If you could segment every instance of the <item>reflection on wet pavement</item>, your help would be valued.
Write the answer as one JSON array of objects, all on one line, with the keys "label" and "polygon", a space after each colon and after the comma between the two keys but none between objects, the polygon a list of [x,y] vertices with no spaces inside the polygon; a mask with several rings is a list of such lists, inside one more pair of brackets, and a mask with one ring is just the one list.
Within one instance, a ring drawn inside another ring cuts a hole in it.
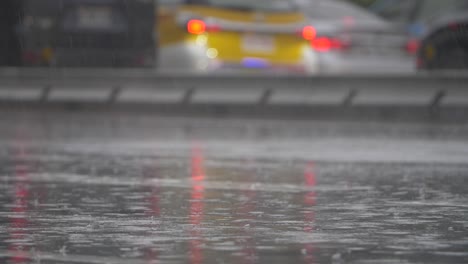
[{"label": "reflection on wet pavement", "polygon": [[360,164],[313,162],[290,162],[245,159],[222,161],[204,151],[201,144],[180,157],[144,157],[125,160],[118,156],[105,156],[70,153],[47,160],[46,155],[37,160],[43,150],[23,148],[11,149],[1,159],[1,165],[0,256],[9,263],[32,263],[41,260],[45,263],[81,262],[88,263],[127,262],[143,263],[180,262],[195,263],[218,262],[233,263],[284,262],[297,263],[361,262],[374,263],[400,262],[417,263],[465,263],[468,259],[468,224],[467,167],[429,167],[422,165]]},{"label": "reflection on wet pavement", "polygon": [[25,150],[21,141],[17,141],[17,148],[13,150],[13,155],[15,163],[13,165],[14,186],[12,186],[14,193],[11,212],[13,212],[9,219],[10,223],[8,230],[10,237],[7,242],[9,245],[8,250],[13,253],[12,262],[17,263],[23,263],[27,261],[27,257],[26,252],[30,243],[28,239],[28,232],[26,232],[28,224],[27,210],[29,199],[29,183],[28,168],[26,164],[24,164]]},{"label": "reflection on wet pavement", "polygon": [[468,263],[468,165],[452,164],[320,161],[304,159],[277,159],[238,154],[234,155],[221,155],[231,149],[219,150],[203,140],[188,143],[178,142],[184,146],[168,152],[154,144],[146,148],[144,154],[136,155],[138,147],[126,154],[126,144],[111,146],[122,151],[99,151],[99,144],[91,151],[75,148],[62,148],[60,144],[31,144],[20,135],[0,150],[0,263],[297,263]]},{"label": "reflection on wet pavement", "polygon": [[204,214],[204,191],[203,181],[205,180],[204,161],[202,150],[198,146],[193,148],[191,158],[191,175],[192,183],[190,199],[190,212],[189,214],[191,227],[190,234],[190,263],[195,264],[203,263],[203,253],[202,249],[203,243],[202,225]]}]

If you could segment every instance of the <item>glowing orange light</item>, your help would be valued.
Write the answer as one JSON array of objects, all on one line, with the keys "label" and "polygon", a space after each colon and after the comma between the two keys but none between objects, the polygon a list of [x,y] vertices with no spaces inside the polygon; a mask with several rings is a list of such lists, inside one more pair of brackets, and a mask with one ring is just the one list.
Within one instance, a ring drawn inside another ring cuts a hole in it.
[{"label": "glowing orange light", "polygon": [[312,26],[307,26],[303,28],[302,33],[302,37],[306,40],[310,40],[308,41],[314,40],[317,34],[316,29]]},{"label": "glowing orange light", "polygon": [[332,43],[330,39],[325,37],[320,37],[322,38],[318,38],[313,41],[312,40],[312,45],[315,50],[323,52],[325,51],[329,51],[332,47]]},{"label": "glowing orange light", "polygon": [[203,21],[199,20],[190,20],[187,24],[187,29],[190,34],[201,34],[205,32],[206,30],[206,25]]}]

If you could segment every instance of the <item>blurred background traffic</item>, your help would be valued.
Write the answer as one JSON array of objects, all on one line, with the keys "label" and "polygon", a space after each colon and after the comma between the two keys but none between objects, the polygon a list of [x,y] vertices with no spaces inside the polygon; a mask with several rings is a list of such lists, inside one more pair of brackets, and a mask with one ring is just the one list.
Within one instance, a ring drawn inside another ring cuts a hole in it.
[{"label": "blurred background traffic", "polygon": [[0,4],[0,66],[13,67],[143,67],[162,72],[192,72],[199,73],[238,72],[303,74],[354,73],[404,73],[424,70],[468,69],[468,0],[231,0],[2,0]]},{"label": "blurred background traffic", "polygon": [[431,73],[435,70],[468,69],[468,0],[13,0],[0,0],[0,207],[0,263],[272,263],[468,263],[468,106],[467,73]]}]

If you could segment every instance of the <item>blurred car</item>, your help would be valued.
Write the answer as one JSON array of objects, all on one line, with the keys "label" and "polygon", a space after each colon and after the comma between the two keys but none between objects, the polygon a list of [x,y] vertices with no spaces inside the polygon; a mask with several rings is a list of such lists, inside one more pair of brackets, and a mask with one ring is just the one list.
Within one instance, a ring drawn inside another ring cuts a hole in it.
[{"label": "blurred car", "polygon": [[419,69],[462,69],[467,67],[467,56],[466,25],[468,5],[468,0],[378,0],[371,9],[383,16],[395,21],[399,21],[405,24],[407,29],[408,35],[413,39],[413,50],[419,52],[415,63]]},{"label": "blurred car", "polygon": [[20,43],[17,35],[15,29],[20,22],[21,12],[21,3],[17,0],[2,0],[0,3],[0,30],[1,34],[0,41],[0,66],[19,66],[21,63],[21,58]]},{"label": "blurred car", "polygon": [[417,52],[422,38],[429,33],[433,21],[446,14],[455,13],[466,8],[468,4],[468,0],[394,0],[375,0],[373,4],[369,8],[370,11],[394,23],[400,24],[405,30],[410,38],[408,47],[412,52]]},{"label": "blurred car", "polygon": [[22,45],[22,64],[26,66],[93,67],[154,67],[156,62],[154,33],[155,23],[155,3],[151,0],[69,0],[65,1],[59,0],[22,0],[23,17],[18,30]]},{"label": "blurred car", "polygon": [[416,70],[413,63],[415,50],[408,46],[408,36],[402,28],[395,24],[387,21],[366,10],[348,2],[335,0],[296,0],[302,11],[306,14],[317,31],[317,37],[312,41],[312,45],[317,54],[320,71],[326,73],[352,73],[356,72],[367,73],[408,72]]},{"label": "blurred car", "polygon": [[311,48],[308,41],[315,37],[315,29],[307,24],[306,19],[293,0],[186,0],[178,1],[164,0],[159,2],[161,6],[158,14],[160,39],[159,59],[159,66],[162,71],[169,70],[201,72],[232,72],[247,71],[299,73],[316,72],[317,66],[315,54]]},{"label": "blurred car", "polygon": [[441,17],[432,23],[431,29],[426,36],[422,39],[421,46],[418,55],[418,66],[420,69],[433,70],[439,70],[468,69],[468,8],[465,7],[466,11],[459,11],[454,13],[450,13]]}]

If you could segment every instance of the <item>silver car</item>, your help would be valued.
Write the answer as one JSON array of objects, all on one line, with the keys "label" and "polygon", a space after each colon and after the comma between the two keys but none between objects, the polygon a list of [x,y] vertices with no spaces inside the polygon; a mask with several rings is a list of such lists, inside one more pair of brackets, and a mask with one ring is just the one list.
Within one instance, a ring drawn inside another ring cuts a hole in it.
[{"label": "silver car", "polygon": [[409,39],[404,29],[348,2],[333,0],[296,0],[317,30],[318,35],[311,44],[317,53],[320,71],[324,73],[375,73],[410,72],[415,71],[414,58],[417,48]]}]

